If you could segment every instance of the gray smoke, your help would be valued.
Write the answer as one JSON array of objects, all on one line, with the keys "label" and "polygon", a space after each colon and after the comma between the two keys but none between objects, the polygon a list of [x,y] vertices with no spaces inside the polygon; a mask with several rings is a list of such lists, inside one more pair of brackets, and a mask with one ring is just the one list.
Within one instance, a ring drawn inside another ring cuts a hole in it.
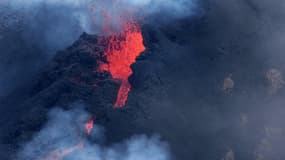
[{"label": "gray smoke", "polygon": [[[49,29],[55,34],[60,34],[63,30],[67,31],[71,30],[74,25],[69,25],[73,22],[79,26],[80,26],[80,30],[90,33],[94,33],[99,34],[104,22],[104,15],[103,10],[110,15],[109,19],[110,23],[116,25],[120,25],[118,22],[118,17],[124,17],[129,15],[127,14],[133,14],[137,15],[141,18],[147,19],[155,16],[159,16],[161,18],[166,18],[170,21],[176,18],[181,18],[195,14],[194,13],[196,8],[197,8],[195,0],[170,0],[166,1],[162,0],[124,0],[120,1],[112,0],[65,0],[61,1],[53,0],[29,0],[25,1],[19,0],[12,0],[7,2],[12,8],[26,10],[28,15],[32,17],[45,11],[45,9],[53,12],[44,13],[48,16],[54,14],[64,22],[59,25],[51,20],[53,27]],[[40,17],[45,19],[48,17],[42,16]],[[71,18],[73,21],[68,22]],[[54,21],[56,22],[56,18]]]},{"label": "gray smoke", "polygon": [[83,141],[85,147],[76,149],[71,153],[63,157],[69,160],[89,160],[93,159],[100,160],[135,160],[170,160],[170,155],[167,144],[161,141],[158,136],[148,137],[145,135],[137,135],[125,140],[121,143],[110,146],[105,146],[99,143],[104,137],[104,128],[95,124],[91,135],[87,135],[83,124],[91,117],[86,112],[79,110],[65,111],[61,109],[53,109],[48,116],[49,120],[40,132],[36,134],[32,140],[24,145],[17,155],[16,159],[18,160],[49,159],[55,160],[56,155],[51,155],[57,151],[59,153],[66,149],[71,148]]},{"label": "gray smoke", "polygon": [[197,3],[196,0],[167,0],[169,1],[161,0],[123,0],[123,3],[125,3],[131,7],[137,8],[141,9],[141,12],[145,12],[142,14],[149,16],[159,13],[163,13],[165,17],[166,16],[169,16],[177,18],[193,15],[196,7],[197,7]]}]

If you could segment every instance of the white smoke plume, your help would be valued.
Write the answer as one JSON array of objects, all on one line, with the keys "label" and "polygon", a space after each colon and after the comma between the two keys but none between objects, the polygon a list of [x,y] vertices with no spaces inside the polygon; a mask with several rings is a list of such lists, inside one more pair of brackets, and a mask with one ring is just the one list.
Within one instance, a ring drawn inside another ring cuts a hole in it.
[{"label": "white smoke plume", "polygon": [[153,14],[161,13],[165,16],[170,16],[178,18],[193,15],[197,6],[197,4],[196,0],[148,0],[121,0],[128,6],[133,7],[136,9],[140,9],[140,12],[143,12],[143,15],[148,16],[153,16]]},{"label": "white smoke plume", "polygon": [[21,21],[25,24],[21,29],[24,33],[22,34],[28,43],[29,42],[35,44],[45,52],[50,53],[55,53],[55,51],[65,48],[71,44],[84,32],[97,35],[104,34],[104,28],[106,24],[106,20],[105,13],[109,14],[107,22],[110,28],[115,31],[121,28],[121,23],[120,18],[132,15],[143,23],[146,23],[152,25],[159,25],[163,22],[170,23],[176,19],[187,17],[197,13],[197,0],[117,0],[0,0],[0,10],[4,10],[1,8],[10,8],[6,11],[17,12],[22,19]]},{"label": "white smoke plume", "polygon": [[[17,155],[16,160],[56,160],[60,159],[71,160],[143,160],[170,160],[170,155],[168,145],[160,140],[158,136],[148,137],[145,135],[140,135],[134,136],[126,140],[121,143],[110,146],[105,146],[98,142],[104,138],[104,128],[95,124],[91,134],[87,136],[84,126],[84,123],[91,117],[86,112],[79,110],[65,111],[61,109],[54,109],[49,114],[49,119],[47,123],[40,132],[36,134],[30,142],[24,144]],[[57,157],[51,154],[56,152],[61,153],[70,148],[77,148],[72,152],[62,157]],[[76,147],[79,143],[84,143],[82,147]]]},{"label": "white smoke plume", "polygon": [[[92,3],[96,5],[98,5],[94,7],[98,9],[100,8],[102,4],[108,4],[108,6],[113,6],[111,5],[115,3],[116,9],[120,8],[121,9],[131,9],[136,10],[142,12],[142,15],[150,15],[155,13],[162,12],[165,14],[169,15],[182,16],[188,16],[194,13],[195,8],[197,3],[196,0],[140,0],[60,0],[62,1],[56,0],[24,0],[26,1],[20,0],[7,0],[7,2],[5,2],[15,7],[19,6],[26,7],[33,7],[40,4],[51,5],[56,5],[65,7],[80,8],[85,7]],[[113,7],[109,9],[115,9]]]},{"label": "white smoke plume", "polygon": [[20,14],[25,24],[23,28],[24,34],[26,41],[32,41],[46,52],[51,53],[64,48],[71,44],[84,32],[91,34],[98,34],[96,35],[104,34],[104,28],[106,24],[105,12],[109,15],[107,21],[110,28],[116,30],[120,29],[121,25],[120,18],[130,16],[130,14],[144,23],[156,25],[160,25],[160,21],[171,23],[173,20],[186,17],[195,14],[197,7],[198,9],[196,0],[0,0],[0,10],[2,10],[3,6],[7,7],[11,10]]},{"label": "white smoke plume", "polygon": [[[119,17],[124,16],[129,13],[138,15],[142,18],[148,19],[158,14],[162,18],[166,18],[171,21],[174,18],[181,18],[192,15],[195,13],[197,6],[196,0],[137,0],[59,0],[20,0],[10,0],[2,3],[8,4],[14,8],[21,9],[26,9],[30,11],[37,10],[42,5],[48,8],[58,8],[58,10],[65,10],[64,14],[59,12],[58,16],[72,17],[79,22],[84,31],[88,32],[92,31],[91,27],[101,27],[102,23],[102,11],[109,13],[111,17]],[[114,23],[116,23],[116,18],[113,19]],[[90,7],[94,10],[90,12]]]}]

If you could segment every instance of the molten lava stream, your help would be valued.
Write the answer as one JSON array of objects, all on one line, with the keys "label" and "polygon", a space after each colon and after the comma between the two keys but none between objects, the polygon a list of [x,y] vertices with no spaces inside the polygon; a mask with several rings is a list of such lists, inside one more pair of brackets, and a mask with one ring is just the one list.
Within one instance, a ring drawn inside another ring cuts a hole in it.
[{"label": "molten lava stream", "polygon": [[107,45],[105,53],[108,63],[100,66],[100,70],[106,70],[110,73],[113,78],[119,80],[121,83],[114,106],[115,108],[124,106],[127,100],[128,96],[131,86],[128,80],[129,76],[132,74],[131,65],[135,63],[136,59],[145,49],[143,42],[143,38],[141,30],[138,24],[131,22],[124,22],[123,29],[120,33],[114,33],[111,37],[107,38]]}]

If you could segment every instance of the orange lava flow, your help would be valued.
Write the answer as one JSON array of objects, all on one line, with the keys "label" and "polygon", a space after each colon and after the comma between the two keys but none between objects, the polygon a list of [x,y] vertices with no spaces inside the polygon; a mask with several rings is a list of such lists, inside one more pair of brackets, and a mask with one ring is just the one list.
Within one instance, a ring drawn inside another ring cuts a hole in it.
[{"label": "orange lava flow", "polygon": [[107,45],[105,53],[108,63],[106,64],[101,64],[100,70],[105,70],[110,72],[111,76],[115,79],[120,80],[121,84],[119,89],[114,107],[123,107],[125,104],[128,97],[128,94],[131,88],[131,86],[128,80],[129,76],[132,74],[131,65],[135,63],[136,59],[145,49],[143,42],[143,38],[141,30],[138,24],[131,22],[125,22],[123,25],[123,29],[121,32],[113,34],[111,37],[107,38]]}]

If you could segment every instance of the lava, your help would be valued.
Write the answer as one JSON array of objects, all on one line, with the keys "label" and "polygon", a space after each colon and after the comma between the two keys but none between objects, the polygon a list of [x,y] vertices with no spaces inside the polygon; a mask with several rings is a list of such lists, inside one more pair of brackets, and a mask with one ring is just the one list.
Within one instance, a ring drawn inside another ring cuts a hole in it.
[{"label": "lava", "polygon": [[94,124],[94,120],[92,118],[87,122],[85,124],[85,128],[88,135],[90,135],[91,132],[93,128]]},{"label": "lava", "polygon": [[114,106],[115,107],[123,107],[125,104],[128,97],[128,94],[131,88],[131,86],[128,80],[129,77],[132,73],[131,64],[135,63],[136,59],[145,49],[143,42],[143,38],[141,30],[139,25],[133,21],[127,22],[123,21],[123,29],[121,32],[112,34],[110,37],[106,38],[107,44],[105,51],[106,58],[108,63],[102,64],[99,66],[100,70],[104,70],[110,72],[111,76],[115,79],[119,80],[121,83]]}]

